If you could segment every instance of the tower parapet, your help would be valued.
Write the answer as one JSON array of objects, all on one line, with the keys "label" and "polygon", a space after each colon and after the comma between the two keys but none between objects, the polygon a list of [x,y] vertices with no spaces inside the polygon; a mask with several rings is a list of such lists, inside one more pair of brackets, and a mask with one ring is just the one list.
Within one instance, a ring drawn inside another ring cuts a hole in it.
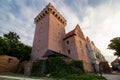
[{"label": "tower parapet", "polygon": [[36,24],[41,20],[48,14],[52,14],[53,15],[65,26],[67,21],[66,20],[54,7],[53,4],[52,6],[50,2],[39,14],[35,17],[34,22]]}]

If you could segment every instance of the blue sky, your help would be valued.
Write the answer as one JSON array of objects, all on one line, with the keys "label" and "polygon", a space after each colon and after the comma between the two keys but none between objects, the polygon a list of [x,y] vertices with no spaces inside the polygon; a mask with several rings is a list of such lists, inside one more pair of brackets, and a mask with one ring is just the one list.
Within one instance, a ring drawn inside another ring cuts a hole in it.
[{"label": "blue sky", "polygon": [[120,4],[120,0],[0,0],[0,36],[1,36],[5,33],[10,32],[8,31],[13,31],[19,34],[21,38],[21,41],[25,43],[25,44],[32,45],[35,28],[34,19],[37,14],[50,2],[51,2],[58,11],[64,16],[67,21],[66,32],[68,32],[75,28],[75,27],[78,23],[81,27],[85,35],[85,36],[89,36],[90,39],[93,40],[96,45],[101,51],[102,53],[109,62],[110,62],[115,58],[112,53],[114,52],[112,51],[107,49],[107,45],[109,44],[110,39],[112,39],[114,37],[120,37]]}]

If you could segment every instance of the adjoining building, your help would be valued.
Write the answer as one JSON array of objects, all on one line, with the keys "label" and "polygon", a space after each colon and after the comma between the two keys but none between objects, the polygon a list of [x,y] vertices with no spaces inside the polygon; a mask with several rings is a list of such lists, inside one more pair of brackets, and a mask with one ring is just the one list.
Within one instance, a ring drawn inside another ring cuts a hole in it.
[{"label": "adjoining building", "polygon": [[116,58],[112,63],[111,61],[112,68],[113,70],[120,71],[120,58]]},{"label": "adjoining building", "polygon": [[100,51],[95,45],[93,41],[90,41],[88,37],[86,38],[87,44],[86,45],[88,50],[88,54],[91,62],[92,68],[93,66],[93,71],[95,72],[99,72],[99,63],[102,62],[106,62],[105,58],[104,57]]},{"label": "adjoining building", "polygon": [[34,38],[32,50],[31,57],[32,60],[35,60],[46,59],[46,57],[55,56],[62,56],[75,60],[82,60],[84,64],[84,67],[85,71],[90,72],[96,71],[99,69],[97,68],[100,61],[105,61],[105,59],[104,57],[99,50],[93,43],[94,42],[90,42],[90,40],[85,38],[83,33],[79,25],[77,24],[74,30],[73,30],[66,34],[65,31],[65,27],[67,23],[66,19],[54,8],[54,6],[49,3],[35,18],[34,21],[36,25],[35,33]]}]

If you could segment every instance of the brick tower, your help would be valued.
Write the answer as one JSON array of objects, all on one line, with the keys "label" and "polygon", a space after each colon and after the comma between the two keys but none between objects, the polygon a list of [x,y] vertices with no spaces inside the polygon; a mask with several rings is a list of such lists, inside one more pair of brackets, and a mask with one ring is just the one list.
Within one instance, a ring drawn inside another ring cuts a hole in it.
[{"label": "brick tower", "polygon": [[65,36],[65,31],[66,21],[64,17],[54,8],[54,5],[53,7],[50,3],[35,17],[34,21],[36,25],[35,33],[34,38],[32,50],[31,57],[32,60],[41,59],[43,59],[43,57],[48,50],[54,51],[58,53],[64,54],[64,44],[63,39]]}]

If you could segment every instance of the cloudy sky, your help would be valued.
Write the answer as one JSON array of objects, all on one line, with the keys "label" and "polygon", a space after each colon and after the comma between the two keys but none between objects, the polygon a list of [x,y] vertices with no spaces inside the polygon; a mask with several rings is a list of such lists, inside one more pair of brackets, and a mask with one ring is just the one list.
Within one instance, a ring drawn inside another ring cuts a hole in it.
[{"label": "cloudy sky", "polygon": [[85,36],[89,36],[90,39],[93,40],[96,45],[101,51],[102,53],[109,62],[110,62],[115,58],[112,53],[114,52],[112,51],[107,49],[107,45],[109,44],[110,39],[114,38],[115,37],[120,37],[120,0],[0,0],[0,35],[1,37],[4,33],[8,33],[9,31],[13,31],[17,33],[21,37],[21,41],[24,42],[24,43],[32,46],[34,33],[35,29],[34,18],[50,1],[54,6],[66,19],[67,20],[66,33],[70,31],[75,28],[76,24],[79,24],[81,27],[85,35]]}]

